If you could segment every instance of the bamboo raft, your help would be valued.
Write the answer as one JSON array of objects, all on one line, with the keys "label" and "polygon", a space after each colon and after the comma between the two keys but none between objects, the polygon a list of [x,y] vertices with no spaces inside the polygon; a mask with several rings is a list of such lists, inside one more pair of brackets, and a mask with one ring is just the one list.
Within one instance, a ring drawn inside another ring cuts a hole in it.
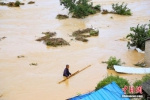
[{"label": "bamboo raft", "polygon": [[82,69],[77,71],[65,79],[64,79],[61,81],[57,83],[59,84],[67,80],[80,72],[86,69],[92,65],[90,65]]}]

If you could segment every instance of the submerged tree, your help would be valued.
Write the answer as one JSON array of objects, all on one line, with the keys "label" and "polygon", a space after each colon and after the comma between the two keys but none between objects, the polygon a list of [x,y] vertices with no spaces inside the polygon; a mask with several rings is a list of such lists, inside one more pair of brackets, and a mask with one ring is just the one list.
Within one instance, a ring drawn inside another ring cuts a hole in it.
[{"label": "submerged tree", "polygon": [[112,57],[112,56],[107,60],[109,61],[104,61],[101,63],[106,63],[107,65],[107,69],[115,70],[114,69],[114,65],[121,65],[126,63],[124,61],[122,64],[121,59],[117,59],[116,57]]},{"label": "submerged tree", "polygon": [[128,49],[129,48],[133,46],[137,46],[135,47],[142,49],[140,50],[145,50],[145,39],[146,39],[150,37],[150,22],[149,24],[139,25],[138,23],[137,27],[131,27],[130,30],[131,31],[135,33],[131,33],[126,36],[126,38],[130,39],[130,40],[127,44]]},{"label": "submerged tree", "polygon": [[91,2],[88,1],[90,0],[77,0],[79,1],[75,0],[61,0],[61,5],[64,5],[65,8],[69,10],[69,14],[72,14],[72,17],[79,18],[85,18],[83,17],[87,16],[91,14],[94,14],[98,12],[100,12],[100,5],[93,6],[93,3]]},{"label": "submerged tree", "polygon": [[131,15],[131,11],[128,7],[127,9],[127,4],[123,5],[125,4],[123,2],[120,6],[117,2],[116,4],[112,4],[112,7],[114,11],[116,14],[125,15]]},{"label": "submerged tree", "polygon": [[109,75],[111,76],[108,76],[99,82],[95,88],[96,91],[111,83],[112,82],[116,82],[119,87],[122,88],[125,86],[129,86],[129,84],[128,80],[118,76]]}]

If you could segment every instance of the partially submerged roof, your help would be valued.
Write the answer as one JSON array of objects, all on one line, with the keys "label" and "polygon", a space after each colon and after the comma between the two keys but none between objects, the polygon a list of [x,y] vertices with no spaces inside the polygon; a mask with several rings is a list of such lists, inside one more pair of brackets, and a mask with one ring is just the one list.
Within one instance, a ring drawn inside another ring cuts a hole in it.
[{"label": "partially submerged roof", "polygon": [[124,73],[133,74],[149,74],[150,72],[150,68],[140,68],[130,67],[126,67],[122,66],[114,65],[114,68],[116,72]]},{"label": "partially submerged roof", "polygon": [[143,83],[142,84],[142,88],[149,96],[150,94],[150,80],[147,81]]},{"label": "partially submerged roof", "polygon": [[69,100],[131,100],[128,98],[122,98],[122,96],[124,93],[120,87],[114,82],[111,83],[100,89],[96,91],[92,92],[82,95],[78,96],[68,99]]}]

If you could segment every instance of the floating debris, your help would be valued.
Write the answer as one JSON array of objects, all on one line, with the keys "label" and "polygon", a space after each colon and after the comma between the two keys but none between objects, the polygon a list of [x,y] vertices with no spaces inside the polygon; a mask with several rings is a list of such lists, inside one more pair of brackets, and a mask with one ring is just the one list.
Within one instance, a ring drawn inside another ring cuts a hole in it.
[{"label": "floating debris", "polygon": [[46,42],[46,45],[55,47],[65,45],[71,45],[69,43],[62,38],[51,38],[49,39],[48,39],[44,42]]},{"label": "floating debris", "polygon": [[28,4],[34,4],[36,2],[32,1],[29,1]]},{"label": "floating debris", "polygon": [[2,37],[1,36],[0,41],[6,38],[7,37]]},{"label": "floating debris", "polygon": [[65,19],[70,18],[66,15],[59,14],[55,17],[58,19]]},{"label": "floating debris", "polygon": [[[102,14],[109,14],[107,13],[112,14],[116,14],[116,12],[112,11],[108,11],[107,9],[103,9]],[[111,18],[113,18],[112,16]]]},{"label": "floating debris", "polygon": [[8,5],[6,6],[11,7],[15,7],[15,3],[14,2],[10,2],[6,4]]},{"label": "floating debris", "polygon": [[[78,30],[72,33],[72,36],[74,36],[76,40],[84,42],[87,42],[89,40],[85,38],[93,36],[98,36],[99,32],[98,30],[91,28],[85,28],[87,29],[79,30]],[[85,35],[85,33],[88,33],[88,35]]]},{"label": "floating debris", "polygon": [[5,6],[5,5],[9,7],[20,7],[20,5],[24,5],[24,3],[19,2],[21,1],[18,1],[14,2],[7,2],[9,3],[0,2],[0,5]]},{"label": "floating debris", "polygon": [[146,63],[144,62],[139,63],[141,62],[139,62],[133,65],[141,67],[146,67]]},{"label": "floating debris", "polygon": [[3,5],[1,6],[6,5],[7,5],[7,3],[1,2],[0,1],[0,5]]},{"label": "floating debris", "polygon": [[36,39],[36,41],[44,41],[50,38],[51,37],[52,37],[56,35],[56,32],[43,32],[41,33],[47,35],[40,38]]},{"label": "floating debris", "polygon": [[36,63],[32,63],[28,65],[32,66],[31,65],[35,66],[39,65]]},{"label": "floating debris", "polygon": [[44,41],[45,44],[49,46],[58,47],[56,46],[70,45],[69,43],[62,38],[50,38],[56,35],[56,32],[44,32],[41,34],[43,34],[47,35],[40,38],[36,39],[36,41]]},{"label": "floating debris", "polygon": [[79,41],[86,42],[89,40],[81,36],[77,36],[75,39]]},{"label": "floating debris", "polygon": [[93,30],[90,31],[90,36],[98,36],[99,31]]},{"label": "floating debris", "polygon": [[42,32],[42,34],[45,34],[47,36],[52,37],[56,35],[56,32]]},{"label": "floating debris", "polygon": [[103,9],[102,12],[102,14],[108,14],[109,13],[107,9]]},{"label": "floating debris", "polygon": [[74,34],[71,35],[75,36],[78,36],[84,33],[87,33],[91,31],[92,30],[94,29],[91,28],[85,28],[87,29],[79,30],[78,30],[72,33]]},{"label": "floating debris", "polygon": [[124,37],[122,38],[121,38],[117,40],[114,41],[129,41],[131,40],[125,37]]},{"label": "floating debris", "polygon": [[24,58],[26,56],[21,55],[16,57],[20,58]]},{"label": "floating debris", "polygon": [[25,3],[20,3],[20,5],[25,5]]}]

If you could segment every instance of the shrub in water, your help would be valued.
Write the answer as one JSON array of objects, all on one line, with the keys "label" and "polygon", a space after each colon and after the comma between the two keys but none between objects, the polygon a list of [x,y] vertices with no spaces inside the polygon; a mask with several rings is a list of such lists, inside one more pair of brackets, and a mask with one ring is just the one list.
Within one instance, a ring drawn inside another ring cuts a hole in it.
[{"label": "shrub in water", "polygon": [[107,63],[108,65],[107,64],[107,69],[114,69],[114,67],[112,66],[117,65],[121,65],[121,59],[116,60],[118,59],[115,57],[111,57],[107,60],[109,61],[103,62],[101,63]]},{"label": "shrub in water", "polygon": [[100,5],[97,5],[93,7],[93,3],[89,3],[89,0],[77,0],[79,1],[73,0],[62,0],[61,3],[63,5],[64,5],[66,9],[69,9],[69,13],[72,13],[72,17],[79,18],[85,18],[83,17],[87,16],[91,14],[94,14],[99,11],[100,11]]},{"label": "shrub in water", "polygon": [[117,2],[116,4],[112,4],[112,7],[114,11],[116,14],[125,15],[131,15],[131,11],[128,7],[127,9],[127,3],[125,6],[123,2],[120,6]]},{"label": "shrub in water", "polygon": [[109,84],[114,81],[115,82],[117,83],[120,88],[123,88],[125,86],[129,86],[128,80],[120,77],[118,76],[113,76],[111,75],[105,78],[97,84],[96,88],[94,89],[97,90],[104,87],[105,86]]},{"label": "shrub in water", "polygon": [[132,27],[131,26],[130,31],[134,32],[129,34],[125,37],[131,40],[127,43],[127,47],[129,48],[133,46],[137,46],[135,47],[142,49],[140,50],[145,50],[145,41],[144,40],[150,37],[150,24],[146,25],[148,24],[140,25],[138,23],[137,27]]},{"label": "shrub in water", "polygon": [[98,36],[99,32],[98,30],[91,30],[90,33],[91,36]]},{"label": "shrub in water", "polygon": [[16,7],[19,7],[20,5],[20,1],[16,1],[15,4]]},{"label": "shrub in water", "polygon": [[139,86],[144,82],[141,80],[136,80],[133,84],[134,87]]}]

